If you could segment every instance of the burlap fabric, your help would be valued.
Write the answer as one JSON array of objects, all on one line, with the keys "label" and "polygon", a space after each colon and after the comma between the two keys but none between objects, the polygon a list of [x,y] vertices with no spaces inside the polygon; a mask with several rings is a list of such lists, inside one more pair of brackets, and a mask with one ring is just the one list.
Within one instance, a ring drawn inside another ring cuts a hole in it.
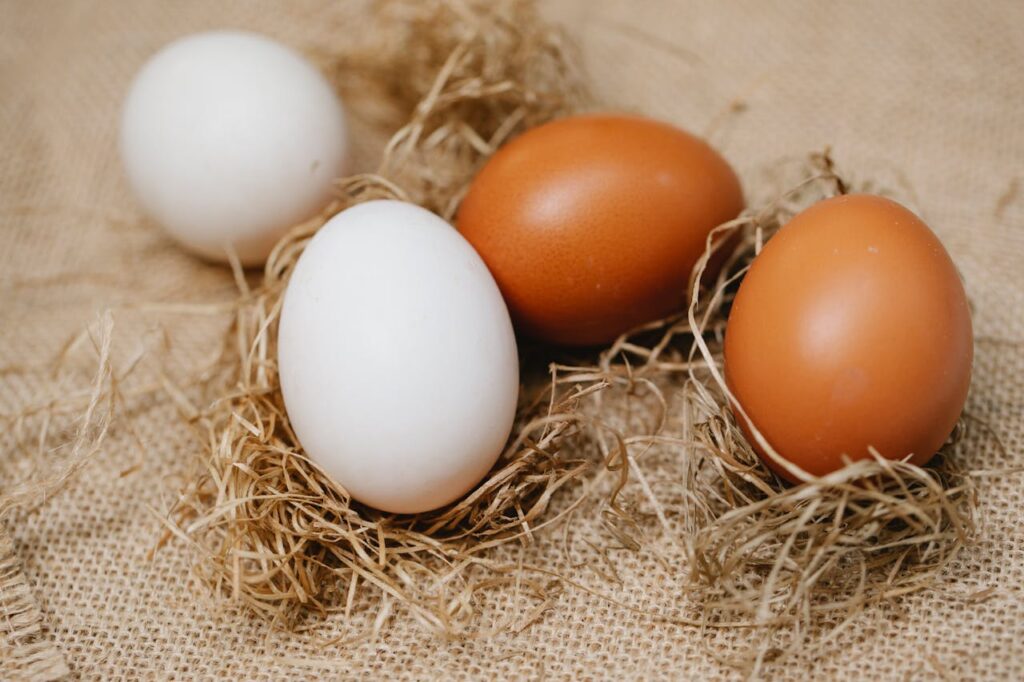
[{"label": "burlap fabric", "polygon": [[[972,469],[1024,464],[1024,10],[1022,2],[651,2],[620,3],[580,0],[547,6],[580,42],[592,82],[605,102],[667,119],[714,138],[755,197],[772,162],[832,145],[841,164],[866,177],[876,168],[906,179],[905,191],[943,240],[963,273],[973,303],[977,348],[970,411],[999,428],[1007,454],[976,428],[965,447]],[[138,403],[89,468],[57,499],[6,519],[14,550],[0,537],[0,678],[77,676],[110,679],[212,677],[250,679],[382,677],[731,678],[737,674],[708,655],[704,634],[615,606],[580,589],[567,588],[535,624],[484,639],[448,642],[425,633],[396,610],[379,637],[346,644],[323,644],[362,631],[377,611],[348,620],[336,615],[307,633],[279,633],[234,607],[209,599],[189,578],[185,548],[175,542],[150,555],[162,528],[157,518],[194,448],[167,398]],[[227,299],[233,286],[228,272],[186,257],[137,213],[120,174],[116,150],[117,114],[129,78],[147,56],[175,35],[227,25],[257,30],[311,52],[341,45],[361,27],[362,4],[345,2],[42,2],[2,0],[0,18],[0,410],[10,416],[87,386],[92,347],[87,337],[71,344],[71,365],[55,371],[52,361],[104,307],[117,306],[117,358],[130,358],[142,348],[168,371],[201,364],[225,326],[223,316],[161,313],[156,323],[152,305]],[[869,611],[836,640],[834,653],[816,661],[793,659],[768,666],[768,674],[780,678],[1024,679],[1024,518],[1020,476],[998,476],[981,482],[982,534],[933,591],[906,599],[898,608]],[[681,599],[683,582],[652,559],[652,549],[612,553],[615,581],[578,560],[610,539],[592,510],[573,519],[573,555],[549,538],[513,554],[524,561],[556,570],[651,614],[671,610]],[[0,483],[7,487],[60,454],[34,449],[32,417],[4,433]],[[653,488],[671,490],[673,462],[668,456],[652,460],[646,473]],[[381,140],[356,123],[359,168],[370,168]],[[494,623],[522,606],[498,598],[488,609]],[[131,376],[139,389],[159,375],[151,368]]]}]

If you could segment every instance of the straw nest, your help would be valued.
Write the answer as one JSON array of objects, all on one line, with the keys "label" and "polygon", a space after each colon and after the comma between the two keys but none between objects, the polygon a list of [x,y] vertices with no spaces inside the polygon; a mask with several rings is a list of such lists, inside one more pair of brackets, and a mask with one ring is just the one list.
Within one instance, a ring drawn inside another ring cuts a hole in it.
[{"label": "straw nest", "polygon": [[[650,615],[704,630],[742,629],[744,643],[712,650],[725,661],[752,671],[782,654],[826,644],[863,608],[928,588],[975,534],[976,479],[961,468],[955,442],[965,423],[928,468],[882,459],[860,461],[826,477],[786,486],[758,458],[737,427],[721,373],[723,332],[729,303],[751,260],[781,223],[815,200],[848,190],[825,152],[803,166],[803,178],[768,203],[715,230],[734,234],[726,264],[712,287],[695,287],[687,310],[624,335],[601,352],[551,363],[555,350],[533,347],[523,357],[524,390],[512,439],[494,469],[468,497],[440,510],[412,516],[388,515],[358,504],[305,457],[289,425],[276,373],[276,324],[289,274],[308,240],[330,215],[353,203],[382,196],[414,201],[450,219],[475,171],[503,141],[534,124],[590,106],[570,43],[526,2],[461,2],[435,0],[382,4],[368,43],[330,61],[348,84],[382,103],[381,114],[405,122],[390,139],[377,172],[343,180],[338,198],[320,217],[294,228],[273,252],[258,283],[236,267],[240,293],[218,367],[215,397],[204,410],[182,410],[204,445],[164,524],[194,551],[196,574],[209,586],[281,626],[294,626],[307,616],[380,605],[373,627],[379,630],[396,604],[430,630],[449,636],[478,635],[482,592],[506,589],[531,595],[529,612],[516,614],[515,628],[525,627],[551,605],[561,585],[601,592],[551,571],[492,560],[502,546],[529,543],[549,527],[577,523],[584,499],[599,515],[613,545],[639,551],[669,544],[680,552],[676,569],[685,579],[677,616]],[[671,453],[674,472],[669,496],[647,484],[644,457],[653,447]],[[99,394],[113,382],[100,378],[84,424],[94,420]],[[697,282],[711,253],[706,253],[694,274]]]}]

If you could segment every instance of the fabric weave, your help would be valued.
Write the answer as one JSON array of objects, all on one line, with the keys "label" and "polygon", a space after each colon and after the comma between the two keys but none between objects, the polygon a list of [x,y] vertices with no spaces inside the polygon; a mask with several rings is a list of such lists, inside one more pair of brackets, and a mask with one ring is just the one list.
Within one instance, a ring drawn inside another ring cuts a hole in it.
[{"label": "fabric weave", "polygon": [[[943,241],[963,274],[974,311],[976,356],[969,412],[998,429],[1004,448],[976,427],[963,447],[973,470],[1024,465],[1024,43],[1024,4],[1013,0],[825,3],[806,0],[711,2],[557,0],[543,6],[578,42],[599,98],[615,107],[663,118],[709,138],[737,168],[751,202],[765,197],[771,184],[764,174],[781,160],[831,146],[839,164],[859,178],[899,178],[906,196]],[[508,677],[733,679],[739,675],[707,652],[720,636],[656,620],[570,587],[531,626],[485,639],[449,642],[433,637],[396,609],[380,638],[325,646],[322,642],[359,633],[376,615],[372,603],[347,621],[337,614],[308,632],[284,633],[207,594],[189,579],[186,548],[173,542],[150,555],[162,530],[153,510],[163,510],[196,449],[168,400],[153,398],[132,406],[129,428],[116,429],[96,460],[57,498],[5,521],[19,560],[15,561],[0,534],[0,678],[54,679],[68,669],[84,679],[157,679],[207,677],[265,680],[307,676],[471,679]],[[115,305],[120,358],[144,348],[175,370],[202,365],[226,327],[224,317],[181,314],[178,324],[155,326],[152,304],[228,300],[233,288],[230,272],[185,255],[138,213],[122,178],[116,148],[119,106],[131,77],[147,56],[176,36],[208,28],[237,27],[262,32],[312,54],[338,48],[358,30],[367,7],[361,2],[238,0],[1,2],[0,13],[0,413],[17,413],[88,385],[89,343],[73,344],[79,367],[53,373],[52,360],[104,308]],[[836,640],[834,653],[815,661],[794,657],[768,666],[772,678],[911,679],[1024,679],[1024,497],[1019,476],[997,476],[981,480],[982,533],[934,590],[908,597],[896,606],[869,610]],[[601,561],[584,543],[610,544],[597,512],[584,510],[573,519],[571,549],[564,551],[560,531],[508,556],[564,574],[650,614],[678,608],[686,584],[656,561],[650,548],[609,554],[620,582],[603,579],[583,561]],[[48,459],[33,450],[30,417],[23,432],[3,435],[0,485],[8,486]],[[649,485],[669,498],[677,459],[666,451],[641,462]],[[371,168],[383,136],[355,124],[356,167]],[[24,585],[32,585],[44,631],[25,639],[18,623],[33,609]],[[512,597],[496,597],[484,607],[492,621],[522,610]],[[157,375],[148,369],[132,375],[130,386],[143,387]]]}]

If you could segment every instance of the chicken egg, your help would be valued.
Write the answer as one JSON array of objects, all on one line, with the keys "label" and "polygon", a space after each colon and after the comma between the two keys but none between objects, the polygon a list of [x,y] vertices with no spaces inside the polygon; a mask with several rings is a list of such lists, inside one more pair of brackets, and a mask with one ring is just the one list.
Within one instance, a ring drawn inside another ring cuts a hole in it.
[{"label": "chicken egg", "polygon": [[[728,386],[754,426],[778,454],[810,474],[821,476],[842,468],[844,455],[854,462],[870,456],[869,447],[890,460],[909,457],[912,463],[925,464],[950,436],[965,403],[970,379],[973,348],[971,319],[966,295],[954,264],[934,233],[912,212],[890,199],[869,195],[845,195],[819,202],[797,215],[767,242],[741,283],[728,318],[725,340],[725,373]],[[798,480],[754,444],[748,422],[738,413],[738,420],[764,461],[785,479]]]},{"label": "chicken egg", "polygon": [[287,228],[316,214],[330,200],[333,180],[345,174],[347,163],[346,122],[341,103],[326,79],[298,53],[263,36],[237,31],[216,31],[186,36],[164,47],[143,66],[133,81],[123,107],[120,135],[121,155],[129,184],[142,207],[182,245],[208,259],[226,261],[228,249],[233,249],[244,265],[260,265]]},{"label": "chicken egg", "polygon": [[586,345],[610,342],[629,329],[683,308],[693,267],[704,250],[709,232],[721,223],[737,217],[744,205],[740,183],[728,163],[704,141],[668,124],[641,117],[614,115],[586,115],[565,118],[531,129],[497,151],[475,178],[458,212],[457,227],[476,248],[495,275],[517,327],[526,335],[557,344]]},{"label": "chicken egg", "polygon": [[285,293],[278,334],[278,360],[282,392],[290,422],[305,452],[357,500],[387,512],[406,513],[426,512],[456,500],[477,484],[497,460],[512,428],[519,388],[517,347],[510,318],[495,282],[478,254],[453,227],[424,208],[398,201],[371,201],[343,210],[316,233],[297,262]]}]

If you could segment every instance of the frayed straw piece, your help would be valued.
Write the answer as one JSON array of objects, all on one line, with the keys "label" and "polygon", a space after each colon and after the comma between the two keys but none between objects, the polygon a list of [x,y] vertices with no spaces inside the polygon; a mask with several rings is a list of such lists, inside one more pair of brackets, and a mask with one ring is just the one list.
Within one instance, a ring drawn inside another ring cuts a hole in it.
[{"label": "frayed straw piece", "polygon": [[[118,378],[112,369],[111,354],[114,321],[112,313],[108,310],[100,317],[95,335],[90,332],[86,335],[92,341],[97,354],[97,367],[92,385],[87,394],[84,408],[77,404],[70,408],[61,405],[59,401],[12,415],[3,415],[4,421],[16,428],[28,415],[39,414],[43,416],[43,425],[38,434],[38,451],[43,452],[60,434],[51,433],[49,426],[54,415],[69,411],[80,412],[69,438],[54,449],[51,454],[61,453],[62,459],[55,467],[51,462],[46,468],[56,470],[40,478],[34,478],[5,488],[0,498],[0,519],[5,518],[13,509],[39,506],[61,491],[92,458],[99,450],[110,430],[118,397]],[[68,348],[65,347],[53,366],[58,366]],[[132,361],[122,375],[128,374],[135,365]],[[77,343],[78,336],[68,346]]]},{"label": "frayed straw piece", "polygon": [[[424,628],[448,636],[470,636],[481,592],[519,585],[523,612],[540,615],[551,605],[551,592],[522,578],[480,577],[499,568],[479,555],[497,545],[531,542],[535,532],[553,520],[542,518],[554,494],[577,480],[590,468],[588,462],[564,458],[560,448],[594,425],[582,416],[579,406],[606,387],[600,379],[580,380],[552,367],[548,381],[527,391],[520,407],[512,441],[489,476],[464,499],[434,512],[407,516],[388,515],[358,504],[302,453],[284,410],[276,370],[276,327],[289,274],[310,238],[331,215],[351,204],[382,197],[417,202],[449,219],[477,167],[506,139],[521,130],[573,109],[583,93],[561,33],[540,20],[531,2],[428,2],[384,3],[374,35],[377,48],[338,59],[337,69],[382,83],[396,109],[408,111],[408,122],[391,137],[377,172],[344,179],[340,197],[319,216],[292,229],[269,256],[261,285],[241,292],[225,361],[234,379],[208,408],[190,416],[206,447],[201,464],[164,520],[171,535],[186,538],[196,554],[195,571],[203,582],[277,624],[295,627],[307,613],[354,612],[358,604],[379,609],[369,628],[375,634],[399,606]],[[415,33],[415,42],[400,39]]]}]

